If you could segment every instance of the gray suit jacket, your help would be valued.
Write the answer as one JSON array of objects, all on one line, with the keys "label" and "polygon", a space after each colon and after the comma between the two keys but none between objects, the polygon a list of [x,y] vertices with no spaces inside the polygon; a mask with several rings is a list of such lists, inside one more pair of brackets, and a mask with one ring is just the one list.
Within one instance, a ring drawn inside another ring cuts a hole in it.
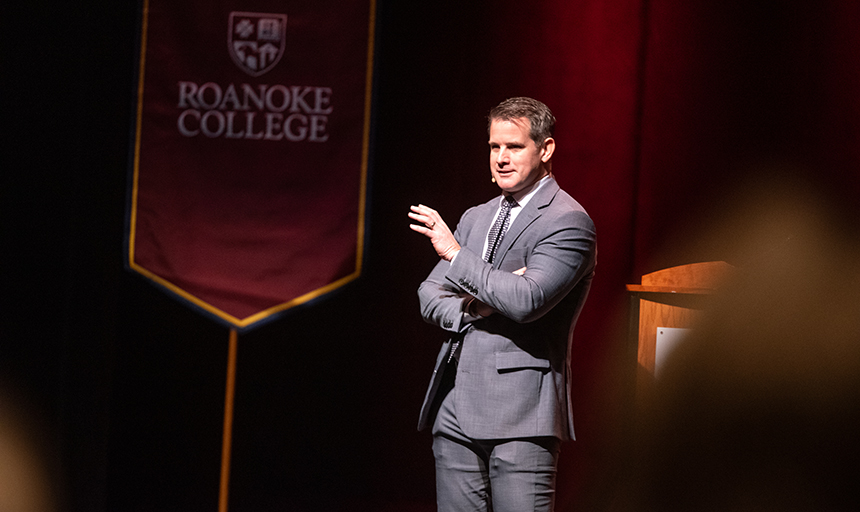
[{"label": "gray suit jacket", "polygon": [[[503,239],[492,264],[483,261],[481,251],[491,222],[499,205],[499,198],[469,209],[462,216],[454,234],[462,248],[453,263],[441,260],[418,289],[422,316],[427,321],[449,331],[450,339],[443,344],[421,411],[418,429],[431,425],[434,400],[443,372],[456,368],[456,385],[453,391],[458,421],[465,434],[474,439],[493,439],[544,436],[554,436],[563,440],[573,438],[573,419],[569,393],[570,341],[575,323],[587,296],[596,263],[596,236],[593,222],[579,203],[559,188],[551,177],[520,212]],[[499,312],[470,323],[463,322],[462,307],[472,295]],[[453,339],[463,340],[458,366],[447,364]],[[511,273],[525,266],[527,270],[522,277]]]}]

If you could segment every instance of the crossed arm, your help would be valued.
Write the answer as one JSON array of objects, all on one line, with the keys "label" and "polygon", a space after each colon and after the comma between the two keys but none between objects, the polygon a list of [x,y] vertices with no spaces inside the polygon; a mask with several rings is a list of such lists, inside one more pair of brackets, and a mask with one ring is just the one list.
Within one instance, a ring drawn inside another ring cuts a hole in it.
[{"label": "crossed arm", "polygon": [[[461,246],[456,240],[463,240],[461,232],[452,233],[435,211],[426,207],[414,207],[410,217],[423,225],[411,225],[412,229],[427,236],[442,259],[418,289],[422,313],[426,321],[454,331],[462,330],[473,317],[463,315],[465,306],[474,298],[478,301],[476,312],[482,316],[497,313],[521,323],[533,321],[541,317],[565,297],[578,282],[593,271],[595,236],[593,224],[584,212],[570,211],[563,212],[551,222],[532,227],[529,246],[523,248],[528,252],[528,266],[512,272],[495,269],[472,250]],[[461,221],[460,226],[469,225],[466,219],[468,211]],[[445,255],[451,255],[452,263]]]}]

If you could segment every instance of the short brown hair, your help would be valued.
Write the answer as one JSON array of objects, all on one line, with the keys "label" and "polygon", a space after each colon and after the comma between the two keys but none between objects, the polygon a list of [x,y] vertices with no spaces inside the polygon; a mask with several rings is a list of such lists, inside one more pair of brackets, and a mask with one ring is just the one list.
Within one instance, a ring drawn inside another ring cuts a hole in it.
[{"label": "short brown hair", "polygon": [[556,119],[550,110],[544,103],[528,97],[513,97],[505,100],[491,110],[488,116],[488,131],[494,120],[509,121],[520,118],[526,118],[530,124],[530,137],[538,147],[543,147],[545,140],[553,136]]}]

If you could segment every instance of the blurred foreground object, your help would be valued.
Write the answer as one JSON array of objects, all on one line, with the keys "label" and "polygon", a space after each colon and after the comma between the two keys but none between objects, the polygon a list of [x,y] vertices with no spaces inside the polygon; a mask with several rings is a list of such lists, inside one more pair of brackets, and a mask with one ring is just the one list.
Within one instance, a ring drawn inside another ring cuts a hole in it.
[{"label": "blurred foreground object", "polygon": [[20,399],[2,386],[0,390],[0,512],[56,512],[54,491],[45,458],[46,447],[43,430],[35,419],[32,411],[24,404],[20,403]]},{"label": "blurred foreground object", "polygon": [[860,266],[856,220],[834,212],[826,202],[795,189],[768,186],[737,208],[726,208],[733,214],[712,234],[726,236],[739,259],[747,259],[716,296],[698,325],[670,356],[637,425],[637,452],[623,497],[624,510],[739,510],[808,511],[860,510]]}]

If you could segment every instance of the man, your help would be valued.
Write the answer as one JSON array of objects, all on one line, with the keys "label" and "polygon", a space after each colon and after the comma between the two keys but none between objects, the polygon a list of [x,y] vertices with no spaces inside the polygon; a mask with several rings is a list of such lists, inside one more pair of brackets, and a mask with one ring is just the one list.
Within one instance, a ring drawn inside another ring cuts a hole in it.
[{"label": "man", "polygon": [[551,173],[555,117],[543,103],[529,98],[511,98],[489,112],[490,169],[503,195],[466,211],[453,234],[436,211],[424,205],[411,206],[412,230],[427,236],[441,259],[418,290],[423,319],[448,331],[450,339],[443,344],[421,412],[419,430],[432,425],[437,481],[437,502],[439,511],[470,511],[515,512],[552,510],[559,443],[573,437],[572,411],[568,392],[570,336],[590,286],[595,267],[596,241],[594,225],[584,209],[558,186]]}]

